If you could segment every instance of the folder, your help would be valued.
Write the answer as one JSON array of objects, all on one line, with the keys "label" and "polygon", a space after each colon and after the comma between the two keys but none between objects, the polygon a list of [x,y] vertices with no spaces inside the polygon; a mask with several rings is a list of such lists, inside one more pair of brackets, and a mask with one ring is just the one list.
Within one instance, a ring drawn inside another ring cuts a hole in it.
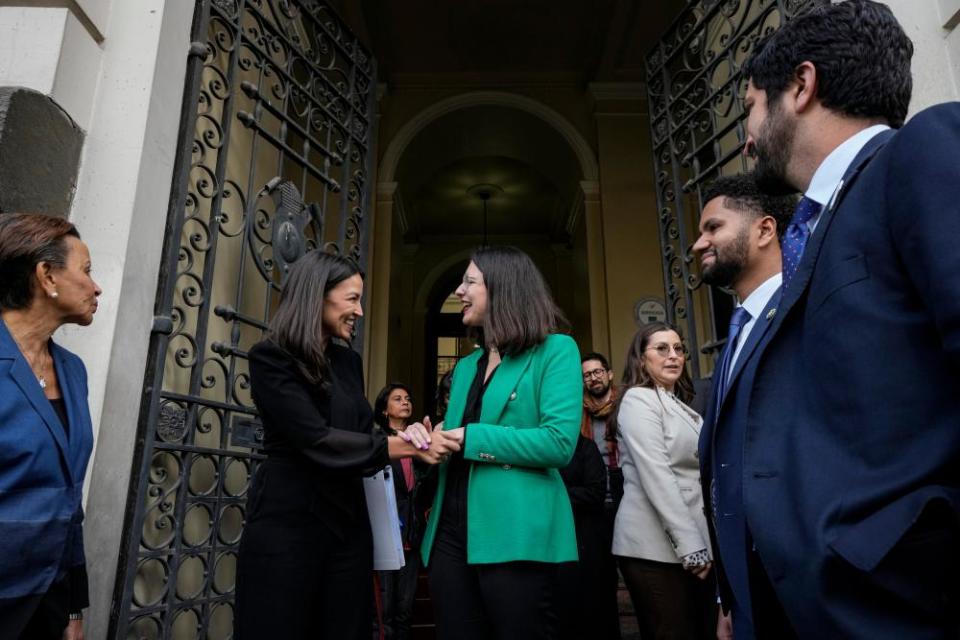
[{"label": "folder", "polygon": [[396,570],[402,568],[405,562],[396,497],[393,480],[393,471],[391,466],[387,466],[381,471],[363,480],[369,518],[373,535],[374,549],[374,570]]}]

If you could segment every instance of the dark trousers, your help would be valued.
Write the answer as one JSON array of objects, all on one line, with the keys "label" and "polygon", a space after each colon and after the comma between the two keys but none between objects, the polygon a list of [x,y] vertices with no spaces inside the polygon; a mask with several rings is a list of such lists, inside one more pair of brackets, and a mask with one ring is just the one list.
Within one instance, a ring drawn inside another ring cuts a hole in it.
[{"label": "dark trousers", "polygon": [[447,526],[442,522],[433,549],[430,566],[430,592],[434,607],[438,640],[553,640],[557,637],[553,594],[557,571],[556,564],[528,561],[471,565],[467,563],[465,521],[463,528]]},{"label": "dark trousers", "polygon": [[677,563],[665,563],[635,558],[619,557],[618,561],[636,613],[641,639],[646,640],[713,640],[716,636],[716,605],[715,582],[711,576],[702,581]]},{"label": "dark trousers", "polygon": [[416,592],[417,582],[420,566],[420,558],[419,549],[405,551],[405,564],[403,568],[393,571],[379,571],[383,595],[383,617],[384,637],[393,640],[404,640],[408,638]]},{"label": "dark trousers", "polygon": [[321,523],[290,523],[278,518],[267,518],[248,523],[244,531],[238,558],[234,636],[235,640],[300,640],[369,640],[373,590],[372,543],[369,526],[360,526],[341,537],[333,534]]},{"label": "dark trousers", "polygon": [[0,599],[0,640],[60,640],[68,623],[69,605],[69,580],[63,579],[53,583],[45,594],[24,596],[18,598]]}]

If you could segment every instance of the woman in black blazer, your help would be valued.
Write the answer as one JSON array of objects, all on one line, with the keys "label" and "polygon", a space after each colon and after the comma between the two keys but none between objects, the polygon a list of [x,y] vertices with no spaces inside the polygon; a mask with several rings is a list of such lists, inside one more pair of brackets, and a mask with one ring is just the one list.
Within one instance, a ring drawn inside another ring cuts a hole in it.
[{"label": "woman in black blazer", "polygon": [[265,461],[259,466],[248,495],[246,523],[238,557],[235,635],[239,640],[258,640],[262,638],[369,639],[372,601],[373,543],[361,478],[387,467],[390,459],[415,456],[433,465],[460,447],[456,441],[439,432],[431,434],[418,422],[399,435],[389,436],[373,429],[372,411],[364,395],[361,359],[354,351],[330,339],[350,340],[361,312],[362,274],[352,261],[313,250],[294,263],[266,337],[249,352],[252,397],[263,421]]}]

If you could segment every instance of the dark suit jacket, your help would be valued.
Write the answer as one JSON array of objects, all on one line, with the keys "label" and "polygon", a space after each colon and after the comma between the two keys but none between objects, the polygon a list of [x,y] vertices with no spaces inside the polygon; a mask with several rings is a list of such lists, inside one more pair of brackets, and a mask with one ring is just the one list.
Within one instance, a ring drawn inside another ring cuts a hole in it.
[{"label": "dark suit jacket", "polygon": [[[330,379],[323,388],[310,384],[300,371],[293,357],[271,341],[264,341],[254,346],[249,353],[252,396],[260,414],[264,430],[264,451],[268,458],[257,471],[248,500],[248,523],[253,524],[264,520],[296,526],[297,522],[322,522],[338,537],[352,529],[369,527],[362,478],[383,469],[389,462],[385,434],[373,431],[372,412],[363,392],[362,363],[358,354],[345,347],[333,344],[328,348]],[[276,534],[282,536],[283,527],[277,527]]]},{"label": "dark suit jacket", "polygon": [[87,402],[87,381],[85,368],[79,357],[51,342],[49,346],[67,410],[69,429],[65,430],[27,362],[17,347],[4,323],[0,320],[0,599],[45,593],[55,579],[66,570],[84,564],[82,486],[93,443],[92,427]]},{"label": "dark suit jacket", "polygon": [[956,518],[960,504],[960,136],[960,104],[949,103],[921,111],[898,132],[881,133],[866,146],[848,170],[834,207],[825,211],[809,241],[793,281],[785,288],[776,318],[766,335],[751,383],[743,443],[743,509],[755,545],[778,596],[800,637],[889,638],[957,638],[955,600],[960,542]]},{"label": "dark suit jacket", "polygon": [[742,506],[742,452],[747,409],[756,371],[757,346],[763,341],[776,315],[781,293],[779,287],[772,295],[747,336],[730,376],[726,394],[717,412],[713,389],[705,402],[706,414],[699,442],[702,486],[719,590],[725,611],[733,610],[736,623],[738,640],[751,638],[753,634],[752,616],[749,591],[747,557],[749,543],[747,539],[746,523]]}]

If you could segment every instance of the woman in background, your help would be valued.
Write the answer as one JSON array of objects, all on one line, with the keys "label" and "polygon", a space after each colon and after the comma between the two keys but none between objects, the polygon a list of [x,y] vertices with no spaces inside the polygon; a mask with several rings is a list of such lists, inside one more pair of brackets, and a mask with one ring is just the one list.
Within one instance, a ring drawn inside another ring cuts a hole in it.
[{"label": "woman in background", "polygon": [[437,632],[439,640],[555,638],[556,630],[553,595],[558,563],[577,560],[576,538],[570,501],[558,470],[570,463],[579,431],[582,386],[578,348],[571,338],[557,332],[565,322],[536,266],[526,254],[512,247],[484,247],[474,253],[456,293],[463,305],[463,321],[472,331],[480,348],[456,364],[444,427],[464,442],[463,453],[440,467],[439,484],[422,546],[425,563],[430,562],[430,591],[435,605]]},{"label": "woman in background", "polygon": [[[413,459],[408,457],[392,460],[393,481],[401,530],[405,563],[400,570],[380,571],[381,586],[383,591],[383,621],[384,637],[396,640],[406,640],[409,632],[420,564],[419,545],[422,539],[426,507],[418,497],[422,472]],[[385,434],[394,435],[405,432],[411,421],[413,411],[412,396],[409,388],[404,384],[396,382],[387,385],[379,393],[374,404],[374,420]]]},{"label": "woman in background", "polygon": [[692,395],[692,383],[685,366],[685,352],[679,333],[667,323],[651,323],[637,332],[627,354],[618,418],[618,436],[625,487],[615,523],[613,547],[638,618],[641,637],[645,640],[697,640],[713,638],[716,632],[715,583],[709,579],[712,559],[701,488],[697,450],[702,418],[687,405]]},{"label": "woman in background", "polygon": [[101,291],[91,275],[91,258],[74,225],[62,219],[37,214],[0,214],[0,639],[77,640],[82,638],[82,610],[89,605],[83,534],[82,486],[93,443],[92,425],[87,400],[87,374],[82,360],[53,341],[51,336],[62,324],[90,325],[96,312]]},{"label": "woman in background", "polygon": [[304,255],[292,267],[264,341],[253,346],[249,353],[251,392],[263,424],[265,461],[260,464],[249,491],[245,527],[238,556],[235,635],[239,640],[270,638],[314,638],[320,640],[370,640],[372,609],[373,542],[362,479],[383,469],[391,459],[414,456],[432,464],[460,448],[451,436],[439,433],[430,434],[417,422],[402,434],[390,436],[373,429],[373,413],[365,397],[360,355],[333,339],[349,342],[362,311],[363,278],[355,262],[315,250]]}]

